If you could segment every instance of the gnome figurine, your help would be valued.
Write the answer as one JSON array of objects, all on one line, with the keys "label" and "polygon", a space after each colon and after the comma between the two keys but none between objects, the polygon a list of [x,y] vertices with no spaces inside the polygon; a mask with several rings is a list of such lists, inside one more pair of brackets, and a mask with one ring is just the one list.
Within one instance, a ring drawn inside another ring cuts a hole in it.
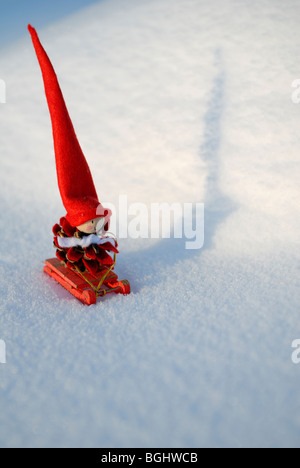
[{"label": "gnome figurine", "polygon": [[29,25],[28,27],[42,73],[47,101],[52,125],[58,186],[63,204],[67,212],[53,228],[54,238],[54,244],[58,260],[71,270],[91,275],[96,278],[106,268],[113,269],[114,260],[111,255],[118,253],[116,239],[107,235],[110,221],[111,211],[104,208],[99,201],[90,170],[77,138],[53,67],[42,45],[34,28]]}]

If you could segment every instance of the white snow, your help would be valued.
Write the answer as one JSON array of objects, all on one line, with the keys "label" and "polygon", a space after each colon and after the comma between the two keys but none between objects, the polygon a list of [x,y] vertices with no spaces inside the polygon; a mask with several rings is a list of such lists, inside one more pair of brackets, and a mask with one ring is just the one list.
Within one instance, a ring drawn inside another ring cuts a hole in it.
[{"label": "white snow", "polygon": [[292,102],[293,82],[300,77],[299,0],[106,0],[37,33],[54,64],[77,134],[91,168],[101,202],[118,203],[119,196],[126,194],[130,203],[205,203],[205,242],[202,250],[185,250],[185,239],[120,239],[117,269],[120,277],[130,280],[133,292],[129,297],[111,296],[93,306],[85,307],[42,272],[43,260],[54,255],[50,228],[65,214],[57,188],[50,121],[40,72],[29,35],[0,54],[0,77],[6,84],[6,104],[0,104],[0,219],[2,246],[0,257],[0,339],[5,343],[6,363],[0,365],[0,447],[299,447],[300,431],[299,365],[292,363],[292,341],[300,338],[299,305],[299,194],[300,106]]}]

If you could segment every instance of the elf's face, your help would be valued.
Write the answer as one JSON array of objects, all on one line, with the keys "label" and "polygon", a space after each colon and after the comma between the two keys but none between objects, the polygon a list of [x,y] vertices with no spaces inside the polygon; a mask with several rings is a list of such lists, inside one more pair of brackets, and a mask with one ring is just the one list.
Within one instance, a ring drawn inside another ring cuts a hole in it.
[{"label": "elf's face", "polygon": [[86,234],[92,234],[102,232],[105,224],[105,218],[103,217],[97,217],[77,227],[78,230]]}]

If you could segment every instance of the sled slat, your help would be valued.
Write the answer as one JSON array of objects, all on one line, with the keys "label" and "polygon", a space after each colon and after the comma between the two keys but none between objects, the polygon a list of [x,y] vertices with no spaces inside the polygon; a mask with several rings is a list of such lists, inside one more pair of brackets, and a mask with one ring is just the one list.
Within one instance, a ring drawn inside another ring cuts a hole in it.
[{"label": "sled slat", "polygon": [[[74,271],[71,270],[56,258],[52,258],[45,261],[44,271],[58,282],[62,286],[83,303],[88,305],[95,304],[98,297],[104,296],[113,292],[117,294],[123,294],[125,295],[130,294],[130,286],[127,280],[119,281],[117,276],[112,270],[107,273],[107,269],[105,268],[98,273],[96,278],[85,272],[84,276],[95,288],[86,282],[84,278]],[[106,274],[102,287],[97,292],[97,286],[105,274]]]}]

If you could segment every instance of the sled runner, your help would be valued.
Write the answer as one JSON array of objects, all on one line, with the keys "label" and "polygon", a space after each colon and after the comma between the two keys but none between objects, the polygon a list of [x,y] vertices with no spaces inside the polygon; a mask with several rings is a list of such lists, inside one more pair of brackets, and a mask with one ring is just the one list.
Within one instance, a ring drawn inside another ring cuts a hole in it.
[{"label": "sled runner", "polygon": [[119,281],[117,275],[112,271],[115,264],[116,258],[114,258],[114,263],[110,268],[104,267],[95,277],[88,273],[87,272],[83,273],[78,269],[72,270],[66,266],[56,258],[52,258],[45,261],[44,271],[84,304],[89,305],[96,304],[97,298],[112,293],[127,295],[130,294],[130,283],[126,280]]}]

